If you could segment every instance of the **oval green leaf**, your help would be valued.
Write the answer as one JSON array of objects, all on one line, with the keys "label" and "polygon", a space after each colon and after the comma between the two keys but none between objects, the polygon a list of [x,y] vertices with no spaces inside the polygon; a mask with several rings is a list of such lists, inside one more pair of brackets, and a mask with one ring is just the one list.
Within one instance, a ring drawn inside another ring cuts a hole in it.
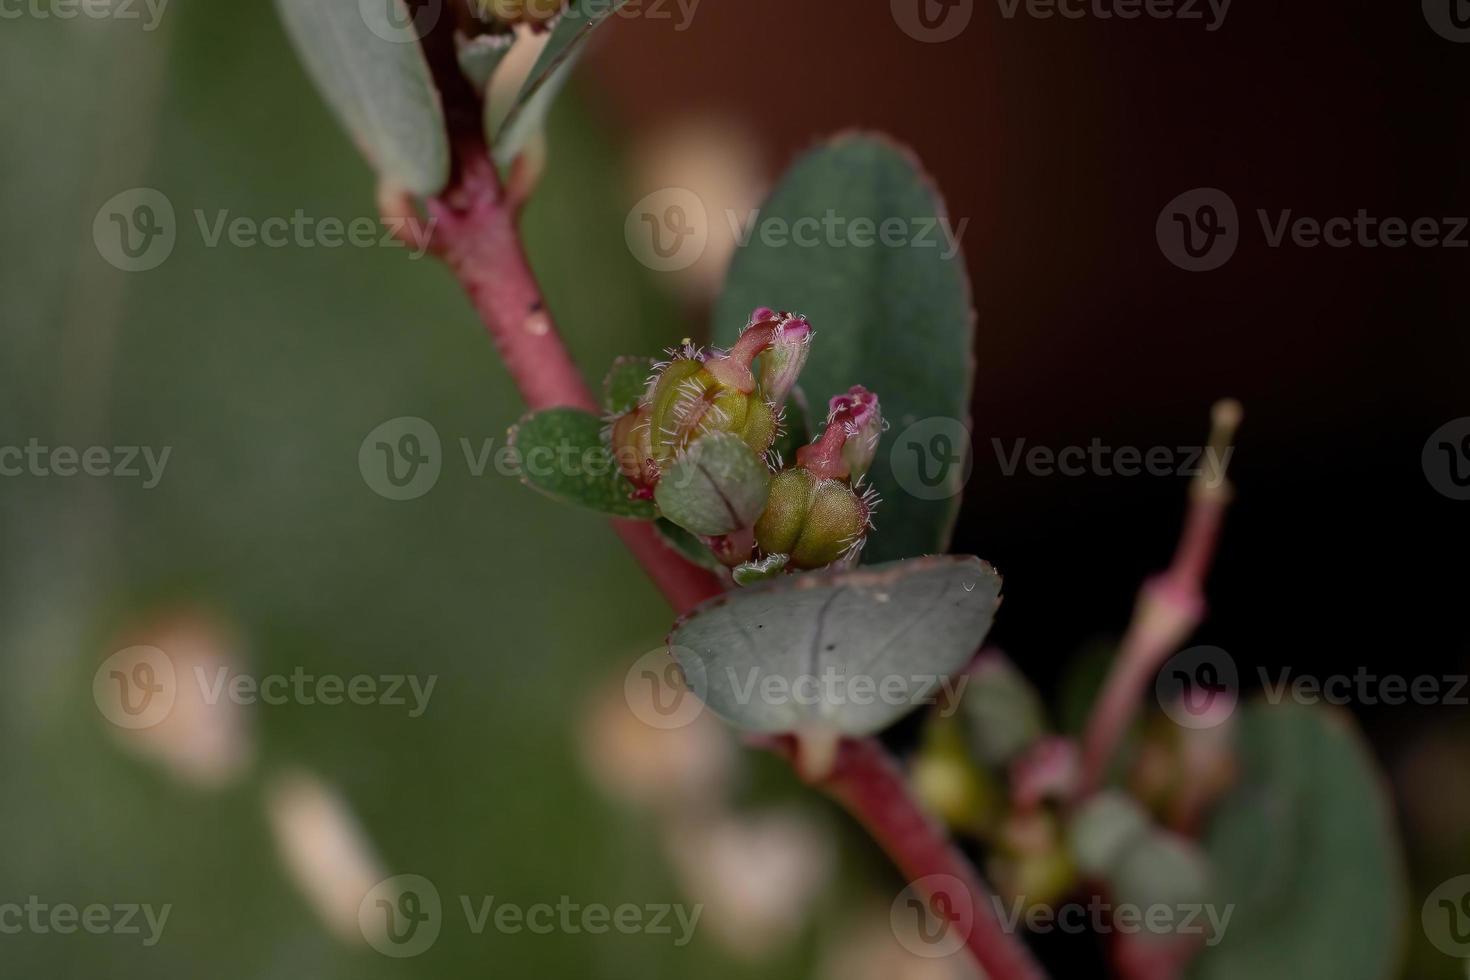
[{"label": "oval green leaf", "polygon": [[621,356],[615,359],[603,382],[603,407],[610,415],[621,415],[633,409],[644,394],[655,365],[653,358],[637,356]]},{"label": "oval green leaf", "polygon": [[380,176],[423,197],[442,191],[449,177],[450,151],[441,102],[419,42],[413,18],[403,0],[386,0],[383,17],[366,15],[364,6],[350,0],[276,0],[280,17],[306,69],[326,101]]},{"label": "oval green leaf", "polygon": [[555,408],[527,415],[509,432],[509,443],[517,452],[522,482],[555,499],[617,517],[651,520],[656,516],[652,501],[630,499],[631,486],[618,470],[615,458],[602,439],[603,421],[590,413],[570,408]]},{"label": "oval green leaf", "polygon": [[1332,977],[1336,980],[1380,980],[1396,973],[1407,881],[1385,785],[1363,740],[1346,712],[1296,704],[1268,705],[1257,703],[1247,706],[1238,721],[1239,782],[1213,816],[1205,842],[1215,879],[1211,901],[1218,910],[1232,909],[1232,916],[1220,942],[1203,950],[1188,972],[1192,980],[1295,980],[1302,977]]},{"label": "oval green leaf", "polygon": [[[747,242],[737,250],[714,320],[716,342],[731,344],[753,309],[762,306],[801,312],[814,324],[814,346],[800,381],[816,416],[822,415],[828,398],[860,383],[877,393],[893,429],[885,435],[870,476],[884,499],[863,559],[876,562],[946,550],[957,513],[965,470],[968,410],[973,372],[974,312],[963,258],[944,230],[949,224],[941,199],[910,153],[881,138],[854,134],[837,139],[797,160],[762,207]],[[932,453],[922,460],[895,449],[903,438]]]},{"label": "oval green leaf", "polygon": [[817,572],[753,586],[712,599],[678,621],[668,641],[688,680],[710,708],[738,728],[774,734],[822,727],[855,737],[875,733],[937,695],[944,681],[968,663],[990,628],[999,600],[1001,578],[988,563],[969,556],[936,556],[840,572]]}]

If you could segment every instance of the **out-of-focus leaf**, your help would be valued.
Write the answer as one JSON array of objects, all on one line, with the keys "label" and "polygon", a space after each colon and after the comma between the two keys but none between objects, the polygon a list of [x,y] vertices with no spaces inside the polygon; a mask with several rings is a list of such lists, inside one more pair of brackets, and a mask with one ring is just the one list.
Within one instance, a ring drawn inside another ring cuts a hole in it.
[{"label": "out-of-focus leaf", "polygon": [[811,573],[753,586],[710,600],[677,622],[668,642],[691,684],[712,710],[739,728],[763,733],[826,729],[856,736],[877,732],[938,693],[939,681],[965,666],[989,629],[997,606],[1002,580],[991,566],[972,556],[935,556],[849,571]]},{"label": "out-of-focus leaf", "polygon": [[572,71],[577,59],[593,32],[615,14],[628,0],[573,0],[554,28],[545,46],[518,93],[501,118],[487,105],[486,128],[496,161],[502,168],[512,162],[530,137],[543,125],[549,109]]},{"label": "out-of-focus leaf", "polygon": [[1311,976],[1350,980],[1380,980],[1393,974],[1397,966],[1406,882],[1401,852],[1383,780],[1364,742],[1347,713],[1310,706],[1252,703],[1239,720],[1240,781],[1213,816],[1205,842],[1215,877],[1211,902],[1220,910],[1234,906],[1229,925],[1218,944],[1205,949],[1190,968],[1191,980],[1285,980]]},{"label": "out-of-focus leaf", "polygon": [[[766,306],[808,316],[815,331],[813,350],[802,375],[802,386],[814,406],[858,383],[877,393],[894,431],[885,436],[870,476],[885,502],[863,558],[874,562],[945,551],[957,513],[969,446],[966,423],[973,370],[973,309],[963,258],[947,238],[943,204],[911,155],[881,138],[845,135],[805,155],[789,170],[759,212],[759,224],[737,252],[716,311],[717,343],[732,343],[754,307]],[[928,459],[893,453],[901,435],[918,422],[928,425],[912,432],[920,447],[937,446]],[[765,228],[787,229],[787,235],[764,235]],[[887,221],[891,230],[885,245],[881,232]]]},{"label": "out-of-focus leaf", "polygon": [[966,724],[972,750],[978,760],[991,767],[1004,765],[1044,735],[1047,729],[1044,708],[1039,695],[1026,677],[1004,657],[987,654],[974,670],[961,702],[961,714]]},{"label": "out-of-focus leaf", "polygon": [[325,2],[321,0],[276,0],[279,14],[307,70],[324,97],[379,174],[417,194],[426,196],[439,192],[448,180],[450,152],[441,103],[405,0],[386,0],[393,10],[381,17],[365,15],[365,7],[355,2]]},{"label": "out-of-focus leaf", "polygon": [[485,92],[494,72],[509,52],[514,36],[509,34],[484,34],[469,38],[457,36],[456,41],[458,58],[461,70],[479,92]]},{"label": "out-of-focus leaf", "polygon": [[655,513],[651,501],[630,499],[630,486],[618,470],[614,456],[600,438],[604,423],[596,415],[570,408],[554,408],[525,416],[509,433],[509,444],[517,450],[523,482],[555,499],[618,517],[653,519]]}]

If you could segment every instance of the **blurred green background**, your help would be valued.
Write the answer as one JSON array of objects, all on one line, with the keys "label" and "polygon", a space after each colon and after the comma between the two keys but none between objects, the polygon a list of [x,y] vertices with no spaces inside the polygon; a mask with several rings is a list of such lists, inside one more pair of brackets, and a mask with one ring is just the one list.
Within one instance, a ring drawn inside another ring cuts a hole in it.
[{"label": "blurred green background", "polygon": [[[586,699],[661,641],[669,611],[599,518],[566,510],[499,475],[471,476],[458,439],[502,441],[520,402],[456,284],[434,260],[411,261],[401,248],[206,248],[193,215],[373,217],[373,179],[303,77],[268,4],[177,4],[152,34],[133,21],[8,20],[0,40],[0,72],[12,97],[0,108],[0,214],[0,444],[172,446],[163,482],[145,491],[138,480],[25,476],[0,483],[0,644],[7,683],[0,687],[0,901],[173,904],[162,943],[143,949],[137,936],[7,934],[0,941],[5,976],[128,978],[566,976],[806,976],[810,949],[802,941],[761,965],[736,962],[700,934],[683,950],[661,936],[471,935],[458,918],[457,894],[492,895],[524,905],[568,895],[581,903],[680,902],[650,822],[610,803],[587,781],[577,752]],[[438,675],[429,709],[420,719],[386,706],[259,706],[246,710],[258,751],[250,773],[219,791],[193,787],[119,745],[91,699],[92,675],[128,624],[182,604],[207,608],[237,627],[248,672]],[[658,347],[688,330],[624,247],[616,154],[573,97],[564,99],[551,125],[552,166],[525,222],[530,249],[574,354],[587,366]],[[448,920],[437,944],[418,959],[394,960],[330,936],[280,866],[261,800],[267,777],[299,765],[315,772],[351,806],[390,873],[424,874],[438,885]],[[92,219],[105,200],[133,186],[160,189],[178,212],[179,243],[161,268],[129,275],[106,264],[92,242]],[[401,415],[433,422],[444,444],[444,472],[429,495],[393,503],[370,491],[358,469],[358,445],[374,426]]]}]

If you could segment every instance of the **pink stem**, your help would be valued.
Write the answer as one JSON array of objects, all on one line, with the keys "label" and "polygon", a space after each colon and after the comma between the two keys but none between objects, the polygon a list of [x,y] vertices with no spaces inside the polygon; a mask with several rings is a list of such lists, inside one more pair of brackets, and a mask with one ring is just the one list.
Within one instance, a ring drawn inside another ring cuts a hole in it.
[{"label": "pink stem", "polygon": [[[996,915],[992,893],[964,855],[951,843],[942,827],[913,799],[902,770],[878,741],[870,738],[842,740],[832,771],[818,785],[843,805],[869,832],[908,880],[926,888],[926,899],[942,893],[952,907],[973,909],[972,924],[965,939],[967,948],[991,980],[1040,980],[1046,976],[1023,942],[1005,929]],[[945,876],[936,882],[930,876]]]},{"label": "pink stem", "polygon": [[1240,406],[1231,400],[1216,404],[1211,442],[1212,462],[1220,469],[1210,475],[1214,484],[1202,477],[1194,484],[1181,538],[1169,569],[1145,582],[1140,591],[1132,621],[1122,641],[1112,672],[1089,718],[1083,741],[1081,796],[1091,795],[1104,783],[1109,764],[1142,703],[1147,686],[1167,658],[1198,627],[1206,608],[1203,588],[1232,492],[1224,477],[1224,459],[1228,460],[1231,442],[1240,418]]},{"label": "pink stem", "polygon": [[[427,202],[435,249],[464,286],[529,408],[536,410],[565,405],[597,413],[599,408],[558,334],[523,251],[512,212],[504,196],[493,164],[481,146],[463,155],[458,181],[443,195]],[[685,560],[663,542],[650,522],[613,520],[612,527],[674,608],[681,613],[724,590],[719,578]]]}]

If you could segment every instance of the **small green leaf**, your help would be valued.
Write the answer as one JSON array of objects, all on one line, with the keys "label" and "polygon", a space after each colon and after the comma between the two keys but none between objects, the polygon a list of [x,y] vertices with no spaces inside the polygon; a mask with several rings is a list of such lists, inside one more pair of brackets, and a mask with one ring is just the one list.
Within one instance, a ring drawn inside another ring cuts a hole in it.
[{"label": "small green leaf", "polygon": [[555,499],[618,517],[653,520],[655,512],[651,501],[630,499],[631,487],[618,470],[615,459],[600,437],[605,424],[594,415],[572,408],[555,408],[525,416],[509,433],[509,444],[517,450],[522,482]]},{"label": "small green leaf", "polygon": [[705,603],[677,622],[669,638],[671,651],[709,708],[740,729],[771,733],[816,729],[858,736],[877,732],[939,693],[942,681],[965,666],[987,633],[998,605],[1001,578],[988,564],[969,556],[935,556],[849,571],[808,573],[732,592]]},{"label": "small green leaf", "polygon": [[1081,804],[1072,816],[1068,825],[1068,843],[1078,869],[1086,876],[1106,879],[1116,870],[1124,853],[1150,831],[1150,818],[1138,802],[1120,791],[1103,790]]},{"label": "small green leaf", "polygon": [[655,492],[655,499],[662,515],[694,534],[708,536],[723,535],[753,525],[764,509],[770,483],[770,473],[766,463],[735,434],[723,432],[712,432],[700,438],[663,471]]},{"label": "small green leaf", "polygon": [[652,358],[635,356],[623,356],[616,358],[603,383],[603,407],[609,414],[620,415],[633,409],[644,394],[655,363]]},{"label": "small green leaf", "polygon": [[784,570],[790,560],[788,555],[768,555],[763,558],[742,563],[731,572],[736,585],[747,586],[775,578]]},{"label": "small green leaf", "polygon": [[439,192],[448,181],[450,151],[440,99],[418,39],[415,23],[404,0],[389,0],[372,5],[318,0],[276,0],[279,14],[309,75],[379,175],[423,197]]},{"label": "small green leaf", "polygon": [[715,556],[711,550],[695,535],[669,520],[661,517],[655,521],[656,529],[664,540],[671,548],[696,565],[715,571],[723,571],[725,567]]},{"label": "small green leaf", "polygon": [[[788,171],[758,214],[761,225],[789,229],[789,236],[754,233],[737,252],[715,315],[716,342],[731,344],[753,308],[765,306],[807,315],[814,329],[813,349],[801,378],[815,417],[822,415],[828,398],[860,383],[878,394],[893,430],[883,438],[870,477],[884,499],[863,557],[872,562],[945,551],[958,510],[969,440],[966,425],[973,370],[974,312],[963,258],[947,238],[943,203],[910,154],[881,138],[846,135],[805,155]],[[934,448],[922,459],[894,450],[906,433],[917,446]],[[887,221],[889,245],[880,234]]]},{"label": "small green leaf", "polygon": [[486,130],[497,165],[507,167],[520,152],[529,138],[542,126],[556,96],[564,85],[591,34],[621,8],[628,0],[572,0],[552,31],[550,37],[515,98],[506,108],[486,106]]},{"label": "small green leaf", "polygon": [[986,654],[972,673],[969,684],[962,697],[961,710],[976,758],[990,766],[1003,766],[1044,735],[1047,730],[1044,708],[1041,699],[1027,678],[1003,656]]},{"label": "small green leaf", "polygon": [[1383,780],[1364,741],[1346,712],[1303,705],[1252,703],[1238,717],[1237,747],[1242,776],[1213,816],[1204,842],[1216,877],[1211,902],[1221,910],[1233,905],[1233,916],[1221,942],[1203,950],[1188,972],[1192,980],[1296,980],[1303,977],[1331,977],[1335,980],[1380,980],[1396,973],[1407,885],[1401,850]]}]

